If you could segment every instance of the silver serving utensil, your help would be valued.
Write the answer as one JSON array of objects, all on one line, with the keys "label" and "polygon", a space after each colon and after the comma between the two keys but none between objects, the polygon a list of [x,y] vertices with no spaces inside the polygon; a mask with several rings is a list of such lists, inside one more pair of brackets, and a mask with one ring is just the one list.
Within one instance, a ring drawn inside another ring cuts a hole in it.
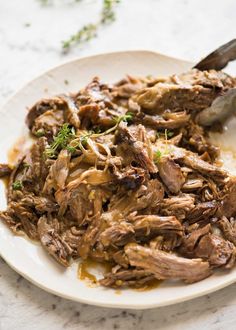
[{"label": "silver serving utensil", "polygon": [[[206,108],[197,115],[196,120],[199,124],[205,126],[209,126],[216,122],[223,122],[231,115],[236,112],[236,88],[232,88],[222,95],[217,97],[212,103],[210,107]],[[211,69],[220,70],[224,68],[229,62],[236,59],[236,39],[234,39],[220,47],[211,53],[197,64],[193,67],[202,71]]]},{"label": "silver serving utensil", "polygon": [[230,61],[236,60],[236,39],[234,39],[218,48],[207,56],[194,66],[194,68],[196,68],[202,71],[204,70],[208,70],[212,69],[219,70],[223,69]]}]

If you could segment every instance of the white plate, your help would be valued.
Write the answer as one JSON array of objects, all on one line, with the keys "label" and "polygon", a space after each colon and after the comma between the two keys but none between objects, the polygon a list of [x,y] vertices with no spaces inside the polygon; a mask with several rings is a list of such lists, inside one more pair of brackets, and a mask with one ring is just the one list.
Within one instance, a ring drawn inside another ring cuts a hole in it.
[{"label": "white plate", "polygon": [[[80,281],[77,277],[77,268],[76,264],[65,270],[56,264],[43,250],[40,246],[20,237],[14,236],[3,223],[0,223],[0,254],[9,265],[20,274],[44,290],[69,299],[85,303],[102,306],[135,309],[144,309],[168,305],[187,300],[215,291],[236,281],[236,268],[230,272],[219,273],[198,283],[187,285],[180,282],[164,282],[157,288],[150,291],[141,292],[133,290],[125,290],[120,294],[111,289],[100,287],[90,288],[84,281]],[[20,135],[25,128],[24,121],[26,113],[25,109],[40,98],[68,91],[76,91],[87,84],[93,76],[98,75],[106,82],[115,82],[127,74],[142,76],[151,74],[159,76],[182,72],[189,69],[192,65],[188,62],[147,51],[132,51],[107,54],[85,58],[73,61],[55,68],[44,74],[31,82],[17,93],[0,111],[1,124],[0,135],[0,162],[7,161],[7,151]],[[1,185],[0,196],[0,209],[4,208],[6,204],[3,188]],[[232,166],[233,155],[227,152],[228,166]],[[217,140],[219,143],[219,136],[214,136]],[[69,80],[69,84],[65,84],[65,80]],[[230,142],[232,136],[228,133]]]}]

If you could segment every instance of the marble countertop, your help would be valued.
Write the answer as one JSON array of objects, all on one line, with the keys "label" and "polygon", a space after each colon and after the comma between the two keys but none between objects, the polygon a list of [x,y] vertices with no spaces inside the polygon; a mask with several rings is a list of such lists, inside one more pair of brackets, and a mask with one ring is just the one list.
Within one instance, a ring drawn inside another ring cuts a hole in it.
[{"label": "marble countertop", "polygon": [[[144,49],[156,51],[170,55],[195,61],[223,43],[235,37],[235,20],[236,4],[235,0],[218,1],[214,0],[200,0],[196,1],[186,0],[122,0],[117,10],[117,20],[111,25],[101,29],[96,39],[82,46],[73,48],[67,55],[61,51],[61,41],[67,38],[83,25],[97,19],[101,5],[101,1],[95,0],[84,0],[79,2],[74,0],[50,0],[48,5],[42,6],[42,1],[32,0],[15,0],[5,1],[1,0],[0,5],[0,106],[21,86],[45,70],[76,57],[86,56],[97,53],[131,49]],[[227,329],[235,329],[236,316],[235,312],[236,298],[236,284],[212,294],[190,301],[172,306],[143,311],[131,311],[101,308],[70,302],[45,292],[31,284],[8,267],[8,265],[0,258],[0,330],[29,330],[91,329],[102,330],[118,329],[123,330],[182,329],[210,329],[214,330]],[[230,66],[230,71],[235,73],[236,63]]]}]

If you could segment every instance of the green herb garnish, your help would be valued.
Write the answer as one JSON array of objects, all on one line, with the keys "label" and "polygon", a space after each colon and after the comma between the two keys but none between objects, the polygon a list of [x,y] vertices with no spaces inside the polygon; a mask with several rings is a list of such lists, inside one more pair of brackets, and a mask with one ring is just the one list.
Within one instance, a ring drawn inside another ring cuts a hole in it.
[{"label": "green herb garnish", "polygon": [[23,165],[22,163],[24,169],[29,169],[30,167],[30,165],[28,163],[24,162],[23,161]]},{"label": "green herb garnish", "polygon": [[170,131],[167,130],[167,137],[170,138],[174,136],[174,132]]},{"label": "green herb garnish", "polygon": [[68,40],[62,42],[62,45],[63,49],[67,49],[71,47],[72,44],[78,43],[79,44],[88,41],[96,36],[97,26],[93,24],[90,24],[86,25],[80,30],[75,34],[71,36]]},{"label": "green herb garnish", "polygon": [[65,50],[69,50],[69,49],[72,45],[79,44],[86,42],[96,37],[98,31],[101,26],[114,21],[115,19],[115,5],[119,3],[121,1],[119,0],[103,0],[103,5],[99,21],[96,23],[90,23],[82,27],[78,32],[74,34],[67,40],[62,42],[62,48]]},{"label": "green herb garnish", "polygon": [[104,24],[109,23],[115,20],[115,18],[114,5],[119,3],[121,1],[119,0],[104,0],[103,2],[103,6],[101,14],[101,23]]},{"label": "green herb garnish", "polygon": [[35,134],[38,138],[39,137],[45,136],[45,131],[42,129],[40,129],[36,131]]},{"label": "green herb garnish", "polygon": [[70,145],[65,148],[72,154],[76,151],[76,147],[70,146]]},{"label": "green herb garnish", "polygon": [[12,186],[13,190],[22,190],[23,188],[23,186],[22,181],[18,180],[14,181],[16,182],[13,182]]},{"label": "green herb garnish", "polygon": [[75,135],[75,132],[73,127],[70,127],[68,123],[64,123],[57,135],[55,136],[51,145],[47,148],[46,147],[45,153],[47,157],[51,158],[55,157],[56,152],[60,149],[65,149],[70,141]]},{"label": "green herb garnish", "polygon": [[154,158],[154,160],[157,164],[161,159],[161,158],[163,155],[161,151],[159,150],[158,149],[155,153]]},{"label": "green herb garnish", "polygon": [[130,122],[133,118],[133,113],[129,112],[125,113],[127,114],[117,117],[113,117],[115,122],[117,123],[115,124],[118,124],[123,121],[126,122]]}]

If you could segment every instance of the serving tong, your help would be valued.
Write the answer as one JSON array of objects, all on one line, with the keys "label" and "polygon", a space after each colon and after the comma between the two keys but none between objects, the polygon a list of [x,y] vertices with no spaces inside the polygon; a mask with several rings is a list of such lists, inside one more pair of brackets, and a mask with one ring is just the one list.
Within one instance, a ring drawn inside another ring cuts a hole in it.
[{"label": "serving tong", "polygon": [[[225,121],[228,117],[236,112],[236,88],[231,88],[222,95],[218,96],[212,103],[210,107],[206,108],[197,115],[196,120],[199,124],[205,126],[209,126],[216,122],[221,122]],[[234,39],[218,48],[204,58],[193,67],[201,71],[213,69],[216,70],[221,70],[227,66],[230,61],[236,60],[236,39]]]}]

